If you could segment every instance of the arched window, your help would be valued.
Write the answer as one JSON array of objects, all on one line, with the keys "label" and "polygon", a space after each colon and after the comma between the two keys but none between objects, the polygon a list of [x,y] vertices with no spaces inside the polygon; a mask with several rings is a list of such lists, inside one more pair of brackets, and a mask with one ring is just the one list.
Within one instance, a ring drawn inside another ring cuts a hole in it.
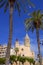
[{"label": "arched window", "polygon": [[32,54],[33,56],[33,51]]},{"label": "arched window", "polygon": [[24,57],[24,54],[23,55]]},{"label": "arched window", "polygon": [[25,49],[22,48],[21,50],[23,51]]}]

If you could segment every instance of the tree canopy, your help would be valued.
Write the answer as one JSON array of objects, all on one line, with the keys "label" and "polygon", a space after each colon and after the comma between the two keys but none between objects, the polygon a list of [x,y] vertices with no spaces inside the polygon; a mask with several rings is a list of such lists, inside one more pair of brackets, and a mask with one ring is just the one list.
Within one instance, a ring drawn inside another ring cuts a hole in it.
[{"label": "tree canopy", "polygon": [[9,7],[9,3],[11,7],[12,5],[14,8],[14,10],[18,10],[18,11],[20,15],[21,9],[25,12],[27,11],[27,7],[29,9],[28,7],[30,6],[34,7],[35,5],[29,0],[0,0],[0,8],[4,7],[4,11],[5,13],[8,9]]},{"label": "tree canopy", "polygon": [[43,29],[43,13],[42,15],[41,10],[37,10],[29,14],[30,17],[25,20],[25,22],[26,30],[30,30],[30,28],[33,32],[34,30],[34,29],[38,28]]}]

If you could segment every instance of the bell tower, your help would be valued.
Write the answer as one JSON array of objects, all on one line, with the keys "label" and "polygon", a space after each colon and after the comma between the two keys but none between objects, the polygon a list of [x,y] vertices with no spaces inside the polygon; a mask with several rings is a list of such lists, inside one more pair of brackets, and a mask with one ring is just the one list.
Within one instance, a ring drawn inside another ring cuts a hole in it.
[{"label": "bell tower", "polygon": [[19,47],[19,42],[17,38],[15,42],[15,47]]},{"label": "bell tower", "polygon": [[24,44],[26,47],[30,47],[30,40],[28,34],[26,32],[26,35],[24,39]]}]

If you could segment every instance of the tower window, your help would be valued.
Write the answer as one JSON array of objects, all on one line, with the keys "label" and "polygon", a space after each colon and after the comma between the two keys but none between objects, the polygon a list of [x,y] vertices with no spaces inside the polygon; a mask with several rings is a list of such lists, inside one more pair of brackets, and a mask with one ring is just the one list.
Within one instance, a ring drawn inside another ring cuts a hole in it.
[{"label": "tower window", "polygon": [[24,54],[23,55],[24,57]]},{"label": "tower window", "polygon": [[1,55],[1,51],[0,53]]},{"label": "tower window", "polygon": [[22,48],[21,50],[23,51],[25,49]]},{"label": "tower window", "polygon": [[33,56],[33,51],[32,54]]}]

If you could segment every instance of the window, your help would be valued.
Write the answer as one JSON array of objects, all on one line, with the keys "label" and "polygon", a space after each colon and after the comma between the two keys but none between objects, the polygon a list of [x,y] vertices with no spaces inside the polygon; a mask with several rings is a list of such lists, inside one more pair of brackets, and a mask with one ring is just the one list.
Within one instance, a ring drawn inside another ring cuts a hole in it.
[{"label": "window", "polygon": [[21,50],[23,51],[25,49],[22,48]]},{"label": "window", "polygon": [[23,55],[24,57],[24,54]]},{"label": "window", "polygon": [[32,54],[33,56],[33,51]]},{"label": "window", "polygon": [[0,53],[1,55],[1,51]]},{"label": "window", "polygon": [[4,55],[4,52],[3,53]]}]

